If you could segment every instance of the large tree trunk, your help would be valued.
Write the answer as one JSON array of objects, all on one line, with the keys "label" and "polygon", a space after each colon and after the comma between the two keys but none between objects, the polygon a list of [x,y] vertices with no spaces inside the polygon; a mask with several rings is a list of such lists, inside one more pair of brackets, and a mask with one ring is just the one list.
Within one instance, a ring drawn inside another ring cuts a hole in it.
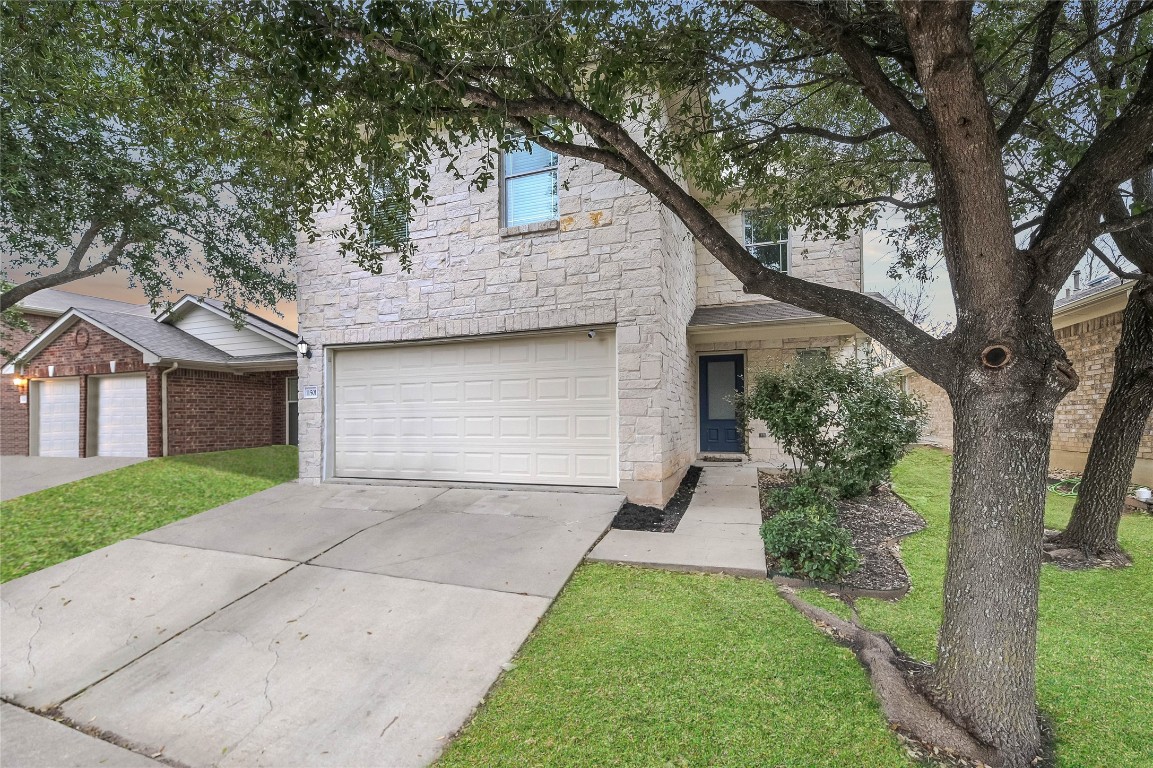
[{"label": "large tree trunk", "polygon": [[1063,547],[1079,549],[1087,556],[1120,565],[1128,564],[1128,558],[1119,546],[1118,530],[1126,492],[1136,458],[1153,406],[1153,277],[1146,277],[1133,287],[1124,313],[1120,340],[1115,353],[1115,370],[1111,389],[1098,422],[1087,460],[1083,479],[1069,525],[1054,541]]},{"label": "large tree trunk", "polygon": [[967,384],[953,399],[955,443],[947,571],[944,588],[944,617],[938,640],[938,661],[928,686],[937,705],[980,740],[996,748],[1005,766],[1026,766],[1042,751],[1035,696],[1035,647],[1046,472],[1055,399],[1035,396],[1033,391],[1022,387],[999,391]]}]

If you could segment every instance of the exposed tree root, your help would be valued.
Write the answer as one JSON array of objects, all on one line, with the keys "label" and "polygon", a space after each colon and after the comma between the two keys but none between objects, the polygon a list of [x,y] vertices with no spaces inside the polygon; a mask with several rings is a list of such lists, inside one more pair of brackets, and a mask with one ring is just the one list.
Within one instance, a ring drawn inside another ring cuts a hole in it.
[{"label": "exposed tree root", "polygon": [[1093,546],[1080,541],[1066,531],[1045,534],[1044,555],[1046,560],[1068,570],[1076,570],[1100,568],[1124,568],[1132,565],[1132,559],[1123,549],[1106,546]]},{"label": "exposed tree root", "polygon": [[778,592],[782,598],[838,642],[851,649],[868,672],[872,686],[886,718],[894,730],[904,737],[927,747],[927,754],[941,754],[942,758],[965,761],[975,765],[996,767],[1004,764],[994,747],[982,743],[946,716],[912,685],[910,669],[913,665],[901,655],[893,644],[885,635],[871,631],[803,600],[790,587],[778,586]]}]

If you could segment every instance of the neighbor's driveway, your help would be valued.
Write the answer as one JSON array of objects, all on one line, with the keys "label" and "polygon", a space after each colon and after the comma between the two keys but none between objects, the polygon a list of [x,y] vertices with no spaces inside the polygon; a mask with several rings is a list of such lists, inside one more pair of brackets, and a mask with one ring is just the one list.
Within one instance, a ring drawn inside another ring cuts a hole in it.
[{"label": "neighbor's driveway", "polygon": [[142,458],[101,457],[81,458],[60,458],[31,456],[5,456],[0,459],[0,500],[5,501],[16,497],[78,480],[147,460]]},{"label": "neighbor's driveway", "polygon": [[[56,711],[73,724],[115,735],[140,752],[191,766],[413,766],[430,764],[487,691],[622,503],[620,495],[518,492],[413,487],[305,486],[286,484],[2,585],[2,696],[27,708]],[[41,751],[56,749],[57,741],[46,738]],[[108,745],[88,737],[94,750]],[[4,768],[19,767],[4,754]],[[76,755],[71,737],[63,748]]]}]

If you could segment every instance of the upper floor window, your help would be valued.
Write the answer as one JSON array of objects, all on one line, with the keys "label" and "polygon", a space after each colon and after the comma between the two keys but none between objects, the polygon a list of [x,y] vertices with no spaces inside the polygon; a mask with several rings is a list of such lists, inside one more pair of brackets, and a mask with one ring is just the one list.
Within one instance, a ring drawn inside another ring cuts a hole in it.
[{"label": "upper floor window", "polygon": [[502,158],[503,184],[503,206],[504,226],[511,227],[540,222],[556,220],[558,215],[557,155],[531,142],[526,150],[504,151]]},{"label": "upper floor window", "polygon": [[767,267],[782,272],[788,272],[788,227],[786,223],[775,217],[770,212],[763,210],[743,212],[745,246],[754,258]]},{"label": "upper floor window", "polygon": [[409,239],[409,228],[407,200],[396,195],[392,184],[388,180],[376,184],[373,190],[373,206],[370,223],[370,241],[375,247],[386,246],[391,242],[406,243]]}]

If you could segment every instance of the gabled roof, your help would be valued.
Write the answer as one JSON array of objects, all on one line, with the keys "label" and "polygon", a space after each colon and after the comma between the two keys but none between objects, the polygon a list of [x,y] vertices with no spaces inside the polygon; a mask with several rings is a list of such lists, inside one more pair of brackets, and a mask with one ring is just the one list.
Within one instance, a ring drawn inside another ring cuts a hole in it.
[{"label": "gabled roof", "polygon": [[[158,322],[165,323],[179,317],[192,305],[212,312],[230,321],[233,319],[226,304],[218,300],[200,296],[186,295],[156,318]],[[287,347],[294,349],[298,339],[297,334],[274,323],[268,321],[243,309],[241,313],[246,325],[252,330],[275,341],[282,342]]]},{"label": "gabled roof", "polygon": [[89,310],[75,310],[76,314],[144,352],[153,354],[158,360],[172,360],[226,364],[232,358],[228,354],[184,331],[151,318],[119,313],[97,312]]},{"label": "gabled roof", "polygon": [[41,289],[17,303],[18,308],[29,313],[59,317],[72,308],[145,315],[149,317],[152,313],[148,304],[136,304],[54,289]]},{"label": "gabled roof", "polygon": [[163,322],[158,318],[125,312],[113,312],[87,309],[71,308],[23,348],[2,371],[9,374],[32,359],[77,322],[84,320],[141,352],[146,364],[177,363],[202,368],[239,371],[295,367],[296,359],[295,336],[290,339],[276,338],[285,345],[284,353],[233,356],[185,331]]}]

